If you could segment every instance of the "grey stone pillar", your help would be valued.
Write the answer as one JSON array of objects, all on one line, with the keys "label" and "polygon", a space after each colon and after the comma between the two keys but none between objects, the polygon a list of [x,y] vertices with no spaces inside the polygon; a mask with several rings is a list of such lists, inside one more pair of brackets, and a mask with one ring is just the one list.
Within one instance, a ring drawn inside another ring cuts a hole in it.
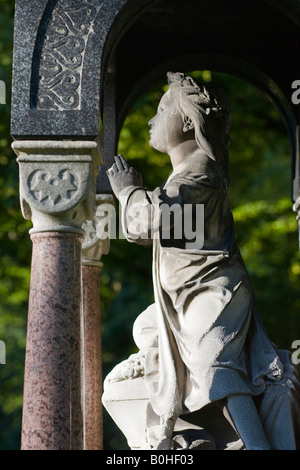
[{"label": "grey stone pillar", "polygon": [[22,434],[21,446],[23,450],[74,450],[83,448],[83,429],[81,388],[80,337],[81,291],[81,250],[84,231],[81,227],[85,220],[93,217],[94,212],[96,179],[100,158],[96,142],[60,141],[15,141],[12,146],[18,157],[20,172],[20,195],[22,211],[25,218],[33,221],[33,227],[30,232],[33,243],[31,280],[28,318],[24,387]]},{"label": "grey stone pillar", "polygon": [[86,222],[83,227],[86,233],[83,245],[82,276],[82,324],[83,328],[82,335],[83,340],[82,343],[83,349],[82,353],[83,363],[83,386],[84,428],[84,450],[103,450],[103,435],[102,404],[101,400],[102,394],[102,354],[101,331],[100,288],[100,276],[102,265],[101,259],[103,254],[108,254],[110,246],[110,240],[108,236],[107,223],[112,218],[112,212],[111,210],[114,206],[114,200],[112,196],[106,195],[96,195],[96,209],[94,219]]},{"label": "grey stone pillar", "polygon": [[293,206],[294,213],[295,211],[296,213],[296,219],[298,222],[298,228],[299,246],[299,250],[300,248],[300,196],[295,202]]}]

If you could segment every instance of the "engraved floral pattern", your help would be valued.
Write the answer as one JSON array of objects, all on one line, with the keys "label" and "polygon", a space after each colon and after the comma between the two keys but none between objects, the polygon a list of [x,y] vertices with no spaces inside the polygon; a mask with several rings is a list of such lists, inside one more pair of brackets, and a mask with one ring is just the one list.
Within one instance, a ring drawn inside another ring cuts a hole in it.
[{"label": "engraved floral pattern", "polygon": [[38,77],[38,81],[33,88],[31,103],[31,108],[53,110],[78,110],[81,106],[80,96],[84,53],[89,36],[93,30],[93,24],[103,0],[57,0],[50,16],[47,28],[40,30],[39,44],[44,44],[40,50],[36,50],[33,71],[33,77]]},{"label": "engraved floral pattern", "polygon": [[58,205],[59,203],[71,200],[78,189],[76,180],[79,179],[68,169],[61,170],[55,175],[41,169],[38,169],[30,174],[28,181],[28,188],[32,196],[41,203],[48,201],[54,206]]}]

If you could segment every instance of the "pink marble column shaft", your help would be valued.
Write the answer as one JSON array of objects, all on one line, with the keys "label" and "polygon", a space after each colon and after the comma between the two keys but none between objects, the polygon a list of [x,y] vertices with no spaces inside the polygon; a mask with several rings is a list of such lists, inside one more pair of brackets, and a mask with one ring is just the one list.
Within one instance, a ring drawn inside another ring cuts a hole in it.
[{"label": "pink marble column shaft", "polygon": [[103,446],[102,404],[101,402],[102,392],[102,367],[101,344],[101,325],[100,302],[100,276],[101,266],[91,265],[82,265],[82,294],[83,316],[83,348],[84,370],[84,432],[85,450],[102,450]]},{"label": "pink marble column shaft", "polygon": [[81,248],[82,236],[77,233],[57,232],[44,232],[31,234],[33,244],[31,281],[28,320],[25,372],[22,435],[21,449],[26,450],[78,450],[83,448],[83,433],[81,395],[80,332],[81,288]]}]

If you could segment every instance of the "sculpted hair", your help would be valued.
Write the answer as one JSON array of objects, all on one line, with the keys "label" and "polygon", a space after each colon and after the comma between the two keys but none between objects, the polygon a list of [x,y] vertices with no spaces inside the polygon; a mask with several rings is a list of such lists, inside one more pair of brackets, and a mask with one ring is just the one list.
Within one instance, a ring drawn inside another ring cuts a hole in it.
[{"label": "sculpted hair", "polygon": [[222,91],[210,85],[200,85],[192,78],[181,73],[176,73],[168,72],[167,76],[169,87],[178,92],[179,100],[179,106],[183,119],[184,125],[183,130],[186,132],[194,130],[195,139],[198,145],[207,155],[218,163],[221,170],[229,181],[228,168],[228,152],[227,147],[231,123],[230,106]]}]

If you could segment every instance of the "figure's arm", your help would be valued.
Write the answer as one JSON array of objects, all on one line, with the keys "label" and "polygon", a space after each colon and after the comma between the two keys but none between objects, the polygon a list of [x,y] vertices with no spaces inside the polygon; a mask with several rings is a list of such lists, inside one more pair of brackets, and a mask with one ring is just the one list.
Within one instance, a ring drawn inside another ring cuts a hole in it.
[{"label": "figure's arm", "polygon": [[115,162],[107,172],[114,194],[119,199],[121,207],[121,217],[123,233],[128,241],[139,244],[146,245],[152,244],[152,227],[151,223],[152,209],[151,203],[147,195],[147,191],[142,185],[142,176],[133,167],[129,167],[128,163],[122,155],[115,156]]},{"label": "figure's arm", "polygon": [[209,186],[205,186],[209,181],[208,175],[200,175],[197,173],[194,178],[188,175],[178,175],[170,180],[163,186],[157,188],[152,192],[142,186],[142,177],[137,171],[130,167],[122,155],[118,155],[115,159],[115,163],[107,172],[113,190],[121,205],[122,211],[122,226],[123,232],[128,241],[139,244],[147,245],[151,244],[154,238],[160,238],[171,241],[173,238],[177,240],[176,243],[180,243],[180,230],[182,231],[184,220],[193,217],[192,213],[185,218],[185,208],[185,203],[189,206],[204,202],[205,198],[209,197]]}]

